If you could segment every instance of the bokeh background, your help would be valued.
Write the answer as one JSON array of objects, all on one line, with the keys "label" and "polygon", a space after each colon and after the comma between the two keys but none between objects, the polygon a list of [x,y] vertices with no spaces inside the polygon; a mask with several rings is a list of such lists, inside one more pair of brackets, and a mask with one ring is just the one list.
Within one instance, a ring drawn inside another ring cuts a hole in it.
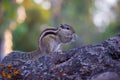
[{"label": "bokeh background", "polygon": [[76,42],[69,44],[70,45],[65,48],[69,48],[78,47],[91,44],[95,44],[103,41],[108,38],[112,37],[120,32],[120,0],[0,0],[0,59],[1,59],[10,52],[14,50],[25,51],[31,51],[35,50],[38,46],[38,39],[41,31],[46,27],[50,26],[55,27],[59,26],[59,24],[64,23],[66,23],[72,26],[75,30],[78,36],[78,40]]}]

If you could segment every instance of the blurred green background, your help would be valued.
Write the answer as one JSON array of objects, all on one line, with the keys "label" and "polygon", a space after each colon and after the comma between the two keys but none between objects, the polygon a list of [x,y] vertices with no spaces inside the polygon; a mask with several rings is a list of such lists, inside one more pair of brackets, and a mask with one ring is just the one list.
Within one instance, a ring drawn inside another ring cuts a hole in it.
[{"label": "blurred green background", "polygon": [[60,24],[62,23],[66,23],[70,25],[74,28],[76,32],[79,37],[77,41],[69,45],[67,48],[79,47],[84,45],[91,44],[95,44],[101,42],[110,37],[119,33],[120,31],[120,0],[0,0],[0,52],[1,56],[2,56],[13,50],[27,51],[31,51],[36,49],[38,46],[38,40],[40,33],[44,28],[48,26],[52,26],[56,27]]}]

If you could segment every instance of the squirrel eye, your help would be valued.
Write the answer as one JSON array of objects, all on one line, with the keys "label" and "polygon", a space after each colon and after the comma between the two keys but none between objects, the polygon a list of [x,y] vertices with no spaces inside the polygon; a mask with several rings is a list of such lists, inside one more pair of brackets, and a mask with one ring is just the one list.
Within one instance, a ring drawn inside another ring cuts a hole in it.
[{"label": "squirrel eye", "polygon": [[71,28],[68,27],[65,29],[69,30]]}]

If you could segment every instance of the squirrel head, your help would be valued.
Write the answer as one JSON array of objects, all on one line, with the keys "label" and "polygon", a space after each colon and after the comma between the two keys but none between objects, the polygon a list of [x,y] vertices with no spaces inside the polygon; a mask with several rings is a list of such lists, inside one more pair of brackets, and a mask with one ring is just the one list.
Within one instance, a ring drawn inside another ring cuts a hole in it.
[{"label": "squirrel head", "polygon": [[59,29],[68,31],[69,32],[70,30],[71,33],[75,33],[75,30],[72,28],[73,27],[67,24],[60,24]]},{"label": "squirrel head", "polygon": [[75,37],[75,30],[72,28],[73,27],[67,24],[61,24],[58,28],[59,31],[58,32],[59,37],[62,43],[67,43],[72,41]]}]

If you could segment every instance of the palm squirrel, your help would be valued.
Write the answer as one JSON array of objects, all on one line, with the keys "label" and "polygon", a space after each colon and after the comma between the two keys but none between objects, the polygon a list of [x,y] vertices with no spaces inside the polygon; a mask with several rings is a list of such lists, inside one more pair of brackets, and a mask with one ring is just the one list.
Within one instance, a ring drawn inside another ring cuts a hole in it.
[{"label": "palm squirrel", "polygon": [[32,52],[28,52],[14,51],[12,52],[3,59],[1,63],[5,63],[11,61],[17,61],[15,60],[25,61],[35,59],[39,57],[44,54],[54,53],[55,52],[59,52],[60,50],[61,43],[62,44],[68,43],[70,42],[75,39],[76,39],[76,35],[74,30],[70,25],[66,24],[62,24],[57,28],[48,28],[42,31],[39,38],[39,43],[38,41],[39,46],[38,49]]}]

